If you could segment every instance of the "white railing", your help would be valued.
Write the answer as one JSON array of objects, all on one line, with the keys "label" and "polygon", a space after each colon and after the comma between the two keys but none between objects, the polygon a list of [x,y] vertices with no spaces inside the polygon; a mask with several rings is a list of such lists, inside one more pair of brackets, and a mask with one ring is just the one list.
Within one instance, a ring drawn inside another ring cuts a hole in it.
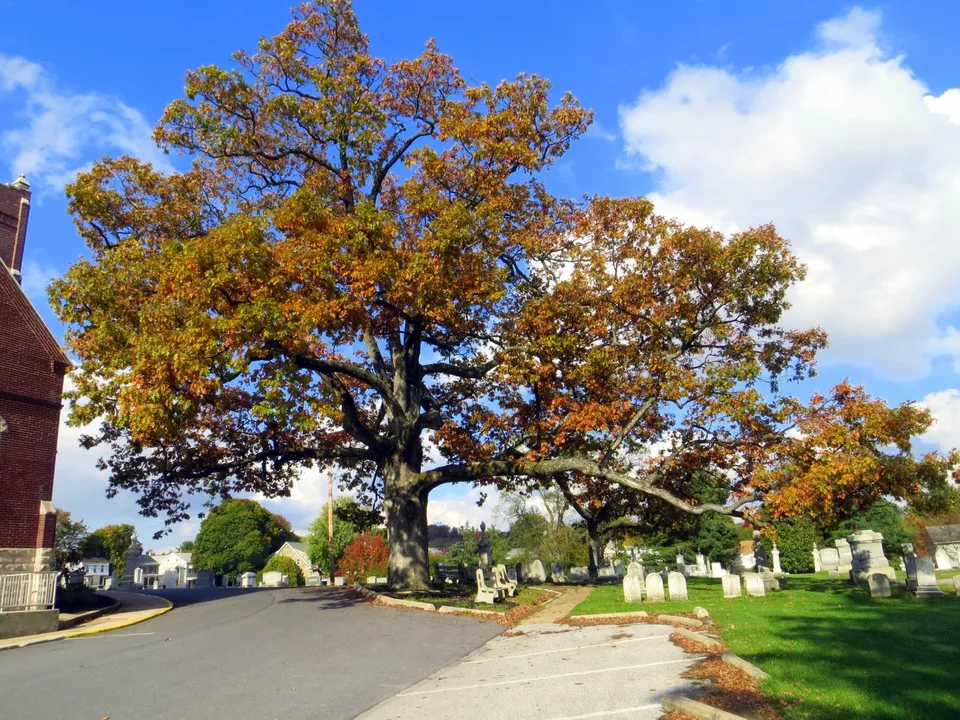
[{"label": "white railing", "polygon": [[0,574],[0,612],[16,610],[35,610],[52,608],[54,604],[58,573],[54,571],[42,572],[7,574]]}]

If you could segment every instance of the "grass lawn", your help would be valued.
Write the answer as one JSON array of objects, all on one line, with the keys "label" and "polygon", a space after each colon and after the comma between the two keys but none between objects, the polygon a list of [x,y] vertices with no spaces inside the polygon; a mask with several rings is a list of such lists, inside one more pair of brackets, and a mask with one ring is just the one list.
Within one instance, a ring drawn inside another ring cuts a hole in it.
[{"label": "grass lawn", "polygon": [[730,649],[773,675],[761,684],[764,691],[789,703],[781,712],[789,720],[871,720],[960,718],[960,597],[950,594],[940,599],[923,599],[896,592],[890,599],[871,598],[866,585],[853,586],[847,581],[821,574],[790,576],[787,589],[759,598],[723,599],[720,580],[688,578],[689,602],[623,603],[622,586],[600,586],[572,612],[573,616],[644,609],[652,614],[690,612],[696,604],[708,608]]}]

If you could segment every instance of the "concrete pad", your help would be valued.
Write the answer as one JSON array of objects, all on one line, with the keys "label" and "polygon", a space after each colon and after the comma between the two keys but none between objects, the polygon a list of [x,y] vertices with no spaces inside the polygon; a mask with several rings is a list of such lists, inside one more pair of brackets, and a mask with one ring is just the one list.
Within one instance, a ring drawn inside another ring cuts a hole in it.
[{"label": "concrete pad", "polygon": [[457,719],[468,720],[501,716],[538,720],[616,717],[657,718],[663,695],[696,692],[696,684],[679,676],[699,658],[687,654],[668,640],[674,628],[664,625],[652,625],[569,627],[546,622],[521,626],[494,639],[458,663],[431,676],[360,716],[365,720],[399,720],[448,716],[454,706]]}]

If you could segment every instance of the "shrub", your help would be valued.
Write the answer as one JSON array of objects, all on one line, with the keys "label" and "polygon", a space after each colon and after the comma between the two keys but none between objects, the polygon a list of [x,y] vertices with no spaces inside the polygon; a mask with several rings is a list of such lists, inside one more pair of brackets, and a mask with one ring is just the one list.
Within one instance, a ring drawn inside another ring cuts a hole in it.
[{"label": "shrub", "polygon": [[338,569],[352,582],[363,579],[369,576],[386,576],[389,553],[388,547],[382,536],[369,533],[359,533],[345,549]]},{"label": "shrub", "polygon": [[274,556],[269,559],[258,577],[262,578],[263,573],[276,571],[288,576],[289,585],[292,587],[299,587],[304,585],[304,577],[300,568],[292,558],[283,556]]},{"label": "shrub", "polygon": [[823,539],[818,527],[810,518],[802,517],[776,522],[774,526],[777,545],[780,552],[781,568],[788,573],[798,573],[813,572],[814,568],[812,553],[814,544],[823,545]]}]

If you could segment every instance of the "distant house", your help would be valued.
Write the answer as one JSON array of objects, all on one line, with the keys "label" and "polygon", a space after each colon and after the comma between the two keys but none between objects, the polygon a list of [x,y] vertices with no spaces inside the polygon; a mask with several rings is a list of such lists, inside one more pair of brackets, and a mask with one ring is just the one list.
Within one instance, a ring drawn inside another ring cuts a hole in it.
[{"label": "distant house", "polygon": [[960,568],[960,525],[945,525],[943,526],[927,526],[926,531],[929,549],[934,558],[937,569],[953,569]]},{"label": "distant house", "polygon": [[279,556],[292,558],[300,568],[305,578],[311,576],[314,572],[314,568],[307,553],[307,545],[303,542],[286,542],[270,557]]},{"label": "distant house", "polygon": [[150,556],[158,563],[158,581],[161,587],[173,588],[184,587],[192,587],[196,585],[197,575],[192,564],[192,552],[171,552],[166,554]]},{"label": "distant house", "polygon": [[56,516],[52,498],[62,393],[65,373],[70,364],[65,354],[20,286],[31,194],[29,183],[22,176],[11,184],[0,183],[0,347],[0,504],[0,573],[23,573],[50,570],[52,566]]},{"label": "distant house", "polygon": [[85,573],[84,578],[84,584],[95,589],[101,589],[105,586],[107,578],[110,578],[110,563],[108,559],[97,556],[82,558],[82,565]]}]

